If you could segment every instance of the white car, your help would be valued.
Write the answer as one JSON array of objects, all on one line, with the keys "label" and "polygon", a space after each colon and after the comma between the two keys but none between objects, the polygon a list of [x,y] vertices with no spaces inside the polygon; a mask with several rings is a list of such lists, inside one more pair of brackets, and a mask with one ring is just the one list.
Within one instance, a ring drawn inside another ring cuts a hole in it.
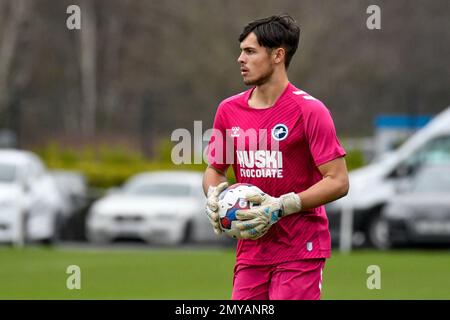
[{"label": "white car", "polygon": [[54,181],[37,155],[31,152],[13,149],[0,149],[0,241],[9,243],[31,241],[50,241],[54,240],[58,230],[58,224],[62,215],[66,212],[66,206],[62,197],[58,190]]},{"label": "white car", "polygon": [[167,244],[177,244],[190,241],[205,241],[224,240],[215,235],[205,213],[205,197],[202,190],[202,173],[198,172],[172,171],[163,171],[150,173],[142,173],[132,177],[125,183],[124,187],[95,202],[91,207],[86,224],[86,236],[91,242],[104,243],[120,238],[137,238],[150,243]]}]

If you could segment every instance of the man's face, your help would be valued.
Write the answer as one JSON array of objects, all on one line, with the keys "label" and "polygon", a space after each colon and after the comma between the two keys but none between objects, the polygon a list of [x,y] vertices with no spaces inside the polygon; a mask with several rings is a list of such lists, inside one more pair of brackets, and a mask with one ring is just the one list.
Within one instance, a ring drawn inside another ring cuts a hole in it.
[{"label": "man's face", "polygon": [[252,32],[240,43],[241,53],[237,60],[240,65],[241,73],[243,80],[246,85],[261,85],[268,81],[274,71],[274,67],[271,56],[266,48],[259,45],[256,35]]}]

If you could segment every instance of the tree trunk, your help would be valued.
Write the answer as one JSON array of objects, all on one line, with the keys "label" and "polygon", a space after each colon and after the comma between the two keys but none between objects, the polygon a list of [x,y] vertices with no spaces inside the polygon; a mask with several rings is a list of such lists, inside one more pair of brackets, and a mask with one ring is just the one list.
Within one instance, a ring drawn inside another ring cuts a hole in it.
[{"label": "tree trunk", "polygon": [[[0,113],[6,109],[9,99],[10,89],[10,76],[13,63],[16,52],[17,44],[22,24],[24,23],[29,12],[30,2],[26,0],[9,0],[10,13],[9,18],[5,25],[4,31],[1,39],[0,54]],[[3,9],[6,7],[3,2]]]},{"label": "tree trunk", "polygon": [[81,32],[80,36],[81,58],[80,62],[81,72],[81,86],[82,94],[81,131],[86,136],[91,136],[95,134],[96,124],[97,87],[97,82],[96,78],[97,74],[96,55],[97,57],[96,38],[96,34],[97,30],[96,23],[95,7],[92,1],[86,0],[81,1]]}]

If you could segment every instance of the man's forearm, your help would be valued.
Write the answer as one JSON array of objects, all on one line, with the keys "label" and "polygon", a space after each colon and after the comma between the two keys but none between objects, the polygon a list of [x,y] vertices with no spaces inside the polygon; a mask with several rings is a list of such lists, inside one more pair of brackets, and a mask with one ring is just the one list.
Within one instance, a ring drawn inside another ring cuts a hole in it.
[{"label": "man's forearm", "polygon": [[346,195],[348,191],[348,181],[344,178],[339,179],[339,178],[326,177],[306,190],[297,194],[300,197],[302,206],[302,211],[318,207],[320,206],[338,199]]},{"label": "man's forearm", "polygon": [[209,186],[216,186],[221,183],[227,181],[225,174],[211,167],[208,167],[205,171],[203,179],[203,190],[206,196],[208,191]]}]

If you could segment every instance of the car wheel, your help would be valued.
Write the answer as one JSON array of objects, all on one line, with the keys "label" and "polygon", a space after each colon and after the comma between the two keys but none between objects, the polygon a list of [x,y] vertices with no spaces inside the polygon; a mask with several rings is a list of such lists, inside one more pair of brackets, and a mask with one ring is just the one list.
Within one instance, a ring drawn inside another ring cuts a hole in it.
[{"label": "car wheel", "polygon": [[56,212],[53,218],[53,224],[52,229],[51,236],[42,240],[41,243],[47,245],[54,245],[58,243],[61,239],[61,229],[63,225],[63,220],[62,215],[60,212]]},{"label": "car wheel", "polygon": [[378,215],[372,219],[369,225],[368,230],[368,237],[370,242],[375,248],[380,249],[386,249],[390,248],[391,244],[389,238],[389,226],[387,220]]}]

